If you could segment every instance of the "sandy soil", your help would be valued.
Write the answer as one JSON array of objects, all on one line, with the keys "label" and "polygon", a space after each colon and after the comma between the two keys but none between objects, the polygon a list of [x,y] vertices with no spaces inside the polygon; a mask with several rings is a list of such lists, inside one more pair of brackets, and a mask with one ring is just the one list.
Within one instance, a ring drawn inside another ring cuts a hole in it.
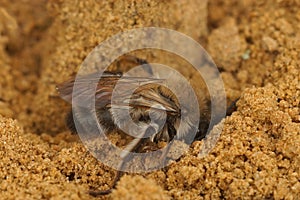
[{"label": "sandy soil", "polygon": [[[116,33],[136,27],[155,26],[170,28],[186,34],[202,44],[207,49],[219,68],[226,88],[227,98],[229,103],[239,98],[236,111],[225,119],[222,133],[215,147],[209,155],[203,158],[197,156],[203,141],[194,142],[182,158],[165,169],[146,174],[127,174],[122,177],[112,194],[97,198],[102,199],[300,199],[300,38],[300,2],[292,0],[267,1],[235,0],[228,1],[216,0],[188,0],[183,3],[167,0],[163,1],[117,0],[100,1],[90,0],[82,1],[64,0],[2,0],[0,6],[0,111],[0,199],[92,199],[87,191],[94,188],[109,189],[116,172],[97,161],[84,147],[76,135],[72,135],[66,128],[64,118],[71,106],[60,99],[55,88],[57,84],[66,80],[77,71],[82,61],[97,44]],[[141,56],[151,61],[159,61],[171,65],[190,78],[196,79],[182,61],[165,56],[160,57],[158,52]],[[112,138],[116,141],[121,139],[116,133]]]}]

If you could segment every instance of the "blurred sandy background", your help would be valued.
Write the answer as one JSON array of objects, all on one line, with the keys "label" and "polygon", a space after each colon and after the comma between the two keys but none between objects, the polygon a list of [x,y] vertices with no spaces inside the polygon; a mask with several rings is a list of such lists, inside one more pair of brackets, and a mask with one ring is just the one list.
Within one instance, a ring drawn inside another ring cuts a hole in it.
[{"label": "blurred sandy background", "polygon": [[[97,44],[116,33],[136,27],[155,26],[170,28],[186,34],[202,44],[208,51],[220,69],[226,89],[228,102],[239,98],[237,111],[225,119],[224,128],[216,146],[210,154],[202,159],[197,157],[202,142],[194,142],[186,155],[166,169],[147,174],[136,175],[130,174],[123,176],[113,193],[99,199],[300,199],[300,46],[300,2],[291,0],[268,0],[264,1],[238,0],[225,1],[217,0],[160,1],[156,0],[101,1],[95,0],[2,0],[0,4],[0,179],[0,199],[91,199],[87,192],[91,188],[105,189],[109,187],[116,172],[101,164],[89,154],[78,139],[67,130],[64,123],[64,118],[70,106],[59,98],[55,89],[56,85],[67,79],[78,70],[79,65],[87,55]],[[192,74],[181,64],[183,73]],[[146,58],[155,60],[155,54]],[[173,63],[165,58],[167,63]],[[120,139],[115,134],[115,140]]]}]

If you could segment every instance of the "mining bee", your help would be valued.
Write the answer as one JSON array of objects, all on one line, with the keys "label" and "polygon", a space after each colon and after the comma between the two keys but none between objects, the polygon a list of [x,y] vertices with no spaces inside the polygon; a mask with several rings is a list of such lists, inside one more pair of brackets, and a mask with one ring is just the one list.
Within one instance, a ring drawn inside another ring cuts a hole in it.
[{"label": "mining bee", "polygon": [[[121,72],[103,71],[100,81],[95,74],[85,75],[79,78],[79,84],[97,80],[97,85],[95,97],[96,116],[101,128],[108,134],[112,131],[118,131],[120,127],[127,123],[127,119],[122,117],[122,115],[114,115],[114,110],[126,107],[129,111],[132,120],[137,124],[145,124],[149,123],[151,114],[154,121],[154,125],[148,128],[141,133],[136,133],[137,135],[153,133],[150,137],[138,139],[126,148],[131,152],[143,152],[148,150],[149,144],[153,143],[164,142],[168,143],[174,139],[180,139],[187,134],[195,127],[194,121],[200,121],[194,117],[186,114],[194,112],[191,110],[184,110],[180,106],[177,98],[171,90],[159,84],[164,80],[157,78],[152,78],[151,74],[153,73],[151,67],[147,61],[136,57],[128,55],[122,58],[120,62],[128,62],[134,65],[143,65],[145,72],[149,74],[149,77],[124,77]],[[196,126],[197,132],[195,140],[199,140],[205,137],[210,117],[209,112],[209,103],[203,100],[201,109],[206,111],[201,113],[201,120]],[[57,90],[62,98],[69,102],[72,102],[72,95],[82,95],[84,88],[75,92],[73,89],[75,79],[73,78],[57,86]],[[133,84],[143,83],[134,92],[129,99],[122,99],[122,95],[115,106],[111,105],[113,91],[117,83],[122,77],[122,81],[118,83],[125,92]],[[89,119],[77,119],[77,112],[85,112],[86,108],[73,105],[73,110],[66,116],[66,124],[71,131],[76,133],[77,131],[75,127],[74,120],[78,121],[80,125],[84,126],[89,123]],[[107,194],[113,189],[101,191],[89,191],[92,196]],[[122,174],[122,164],[113,183],[112,189]],[[182,131],[177,131],[182,118]],[[161,117],[165,117],[165,122],[161,124]],[[184,94],[185,88],[179,88]],[[183,87],[179,83],[177,87]],[[128,102],[123,105],[122,102]]]}]

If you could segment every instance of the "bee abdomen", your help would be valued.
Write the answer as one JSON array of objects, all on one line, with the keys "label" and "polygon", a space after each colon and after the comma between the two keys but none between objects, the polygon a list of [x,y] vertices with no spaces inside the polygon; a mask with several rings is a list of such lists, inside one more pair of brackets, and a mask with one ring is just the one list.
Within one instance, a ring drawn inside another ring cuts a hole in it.
[{"label": "bee abdomen", "polygon": [[66,116],[65,120],[67,128],[74,134],[78,133],[77,132],[75,124],[73,117],[73,114],[72,109],[71,112],[70,110]]}]

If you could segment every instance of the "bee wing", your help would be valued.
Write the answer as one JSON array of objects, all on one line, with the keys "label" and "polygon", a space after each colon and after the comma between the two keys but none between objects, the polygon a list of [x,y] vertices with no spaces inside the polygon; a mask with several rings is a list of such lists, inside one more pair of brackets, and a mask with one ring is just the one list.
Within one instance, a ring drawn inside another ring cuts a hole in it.
[{"label": "bee wing", "polygon": [[149,90],[149,92],[144,92],[140,94],[138,94],[139,98],[135,99],[132,100],[132,104],[148,107],[153,109],[164,110],[168,112],[178,112],[178,107],[174,101],[169,98],[162,95],[158,92],[152,89],[153,90]]},{"label": "bee wing", "polygon": [[[100,85],[104,86],[110,88],[108,87],[113,87],[115,81],[121,77],[121,74],[114,74],[109,72],[105,72],[102,74],[102,78],[106,80],[101,82],[103,83],[102,84],[100,84],[99,77],[100,76],[96,73],[80,76],[71,79],[58,85],[57,86],[56,88],[60,96],[66,101],[70,103],[72,103],[72,98],[75,97],[90,98],[92,97],[91,92],[92,87],[97,83],[98,83],[97,87],[100,87]],[[75,83],[76,85],[76,92],[75,90],[73,94],[73,90]]]},{"label": "bee wing", "polygon": [[[133,119],[139,119],[144,116],[151,116],[151,120],[154,120],[156,123],[165,122],[167,113],[176,115],[180,114],[180,107],[175,102],[163,95],[161,95],[160,91],[155,89],[152,84],[150,84],[139,88],[131,97],[121,98],[113,98],[111,110],[113,118],[115,123],[118,127],[122,127],[123,130],[129,130],[132,128],[129,122]],[[131,113],[134,116],[129,116],[128,113]],[[144,88],[148,86],[150,88]]]},{"label": "bee wing", "polygon": [[[73,102],[79,106],[84,107],[86,101],[92,99],[90,98],[95,98],[96,108],[103,108],[111,104],[111,98],[116,84],[122,88],[122,93],[116,96],[121,102],[123,97],[127,94],[130,89],[138,87],[143,84],[158,83],[162,82],[164,79],[156,79],[156,78],[124,76],[120,73],[115,73],[104,71],[100,79],[98,73],[95,73],[83,76],[77,77],[75,81],[75,79],[71,79],[57,86],[57,89],[61,97],[70,104],[75,96],[76,102]],[[73,91],[74,85],[76,86],[76,91]],[[96,91],[95,90],[95,84],[97,84]]]}]

